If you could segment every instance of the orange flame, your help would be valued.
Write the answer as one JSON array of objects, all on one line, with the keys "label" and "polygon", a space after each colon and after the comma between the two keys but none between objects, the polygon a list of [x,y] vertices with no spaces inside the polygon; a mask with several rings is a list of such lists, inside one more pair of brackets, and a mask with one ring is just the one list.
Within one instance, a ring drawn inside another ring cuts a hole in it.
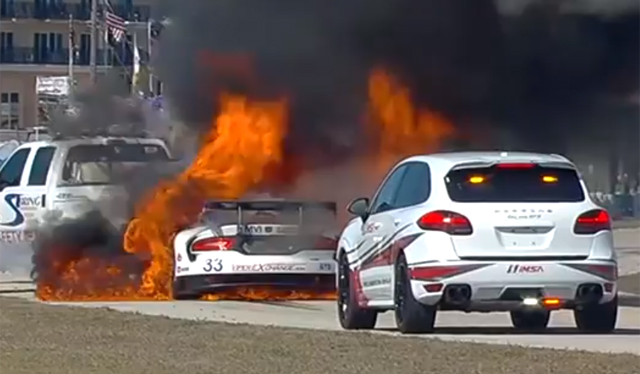
[{"label": "orange flame", "polygon": [[[234,199],[274,177],[273,173],[286,171],[296,164],[284,159],[283,142],[288,129],[288,103],[286,99],[271,101],[255,101],[240,95],[222,94],[219,98],[220,112],[211,125],[211,131],[202,139],[197,157],[186,170],[175,178],[162,183],[137,204],[135,218],[128,224],[123,245],[125,250],[146,268],[140,278],[132,278],[127,271],[126,257],[121,262],[109,262],[88,258],[69,260],[64,264],[58,258],[52,273],[57,277],[54,282],[49,278],[38,282],[37,295],[42,300],[165,300],[172,297],[172,275],[173,268],[172,239],[177,232],[195,221],[205,200],[217,198]],[[377,69],[372,72],[369,83],[370,109],[368,125],[376,137],[378,149],[374,174],[386,169],[397,159],[410,154],[434,151],[454,133],[454,127],[442,116],[427,109],[417,110],[412,106],[410,91],[385,70]],[[246,288],[202,297],[206,300],[248,300],[335,299],[335,292],[282,291],[263,288]]]},{"label": "orange flame", "polygon": [[385,171],[400,158],[415,154],[423,154],[436,151],[441,147],[443,142],[454,134],[454,127],[445,117],[429,109],[416,109],[412,103],[410,91],[393,76],[383,69],[376,69],[371,72],[369,83],[370,120],[368,124],[373,125],[378,141],[378,168]]},{"label": "orange flame", "polygon": [[215,198],[238,198],[262,180],[267,166],[282,163],[282,142],[287,130],[287,101],[283,100],[272,102],[253,102],[244,97],[224,94],[220,101],[221,112],[201,149],[193,163],[177,179],[163,184],[139,205],[135,219],[130,223],[126,233],[124,247],[127,252],[139,254],[148,253],[153,260],[143,275],[140,293],[150,297],[167,298],[171,297],[172,259],[171,239],[175,233],[195,220],[205,200]]}]

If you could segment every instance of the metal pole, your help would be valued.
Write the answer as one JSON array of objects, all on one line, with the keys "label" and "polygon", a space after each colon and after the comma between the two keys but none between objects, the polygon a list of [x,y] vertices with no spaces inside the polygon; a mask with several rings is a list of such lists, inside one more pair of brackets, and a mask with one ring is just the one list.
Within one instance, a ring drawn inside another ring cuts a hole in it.
[{"label": "metal pole", "polygon": [[69,36],[68,59],[68,67],[69,93],[70,99],[73,95],[73,92],[75,84],[74,70],[75,48],[75,31],[73,25],[73,16],[74,15],[70,14],[69,19]]},{"label": "metal pole", "polygon": [[91,84],[95,84],[97,80],[97,55],[98,33],[97,14],[98,0],[91,0],[91,25],[90,42],[91,46],[90,51],[90,78]]}]

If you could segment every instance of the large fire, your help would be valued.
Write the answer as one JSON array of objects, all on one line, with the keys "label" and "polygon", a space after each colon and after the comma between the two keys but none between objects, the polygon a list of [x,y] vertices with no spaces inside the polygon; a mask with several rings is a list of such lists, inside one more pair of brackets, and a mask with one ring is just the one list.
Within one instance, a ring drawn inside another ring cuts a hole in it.
[{"label": "large fire", "polygon": [[[173,179],[162,183],[137,204],[134,218],[127,227],[123,244],[125,251],[143,262],[145,267],[142,277],[134,282],[113,281],[126,277],[122,264],[94,261],[90,258],[70,259],[54,259],[59,277],[53,286],[46,278],[38,281],[37,296],[44,300],[124,300],[128,299],[165,300],[172,298],[172,273],[173,269],[172,238],[181,229],[195,221],[205,200],[217,198],[236,199],[262,183],[268,172],[286,166],[283,143],[288,127],[288,101],[284,98],[267,102],[230,94],[222,94],[219,98],[219,113],[213,121],[209,133],[204,137],[196,157],[186,170]],[[409,91],[388,72],[379,68],[371,73],[369,86],[370,106],[368,124],[377,130],[379,166],[371,173],[378,173],[399,157],[436,150],[447,137],[453,134],[453,126],[442,117],[428,110],[418,110],[413,107]],[[331,299],[336,295],[297,291],[285,292],[261,288],[250,288],[232,292],[205,296],[204,300],[237,299],[261,300],[302,299]],[[106,283],[111,285],[98,291],[90,285]]]}]

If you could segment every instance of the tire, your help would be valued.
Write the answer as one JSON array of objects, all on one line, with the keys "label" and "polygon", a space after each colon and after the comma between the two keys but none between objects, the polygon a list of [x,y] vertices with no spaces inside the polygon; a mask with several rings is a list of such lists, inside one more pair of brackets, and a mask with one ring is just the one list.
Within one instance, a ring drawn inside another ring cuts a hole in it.
[{"label": "tire", "polygon": [[545,310],[546,311],[539,311],[536,310],[532,311],[514,311],[510,312],[512,324],[516,329],[528,331],[537,331],[546,329],[548,325],[550,317],[550,312]]},{"label": "tire", "polygon": [[172,287],[172,296],[174,300],[195,300],[199,299],[201,295],[199,293],[189,290],[185,287],[184,282],[182,282],[178,279],[174,279]]},{"label": "tire", "polygon": [[405,257],[402,253],[397,260],[395,266],[394,306],[394,311],[397,328],[401,333],[406,334],[426,333],[433,332],[437,310],[437,306],[430,306],[419,303],[415,298],[412,291]]},{"label": "tire", "polygon": [[348,262],[346,254],[342,253],[339,258],[338,265],[338,294],[337,305],[338,317],[341,327],[346,330],[367,329],[373,329],[376,324],[378,312],[376,310],[361,308],[358,304],[357,297],[352,284],[352,274]]},{"label": "tire", "polygon": [[585,306],[581,309],[574,310],[574,318],[578,329],[584,332],[588,332],[605,333],[612,332],[615,328],[617,320],[618,306],[618,299],[617,295],[614,299],[607,303]]}]

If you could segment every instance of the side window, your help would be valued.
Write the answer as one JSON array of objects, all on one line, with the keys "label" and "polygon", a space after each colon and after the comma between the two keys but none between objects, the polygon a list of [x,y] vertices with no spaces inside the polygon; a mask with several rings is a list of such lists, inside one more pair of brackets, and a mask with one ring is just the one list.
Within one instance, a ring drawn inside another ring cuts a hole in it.
[{"label": "side window", "polygon": [[397,190],[406,170],[406,166],[402,165],[394,171],[392,173],[383,183],[371,205],[371,214],[379,213],[390,210],[395,208],[393,202]]},{"label": "side window", "polygon": [[34,158],[29,177],[28,186],[44,186],[46,183],[50,168],[51,163],[56,149],[55,147],[43,147],[38,150]]},{"label": "side window", "polygon": [[397,208],[407,207],[425,202],[429,197],[431,191],[430,170],[427,163],[410,163],[401,182],[393,204]]},{"label": "side window", "polygon": [[23,174],[23,170],[27,159],[30,153],[30,149],[27,148],[19,150],[8,159],[3,166],[0,172],[0,185],[2,188],[7,187],[12,187],[19,186]]}]

